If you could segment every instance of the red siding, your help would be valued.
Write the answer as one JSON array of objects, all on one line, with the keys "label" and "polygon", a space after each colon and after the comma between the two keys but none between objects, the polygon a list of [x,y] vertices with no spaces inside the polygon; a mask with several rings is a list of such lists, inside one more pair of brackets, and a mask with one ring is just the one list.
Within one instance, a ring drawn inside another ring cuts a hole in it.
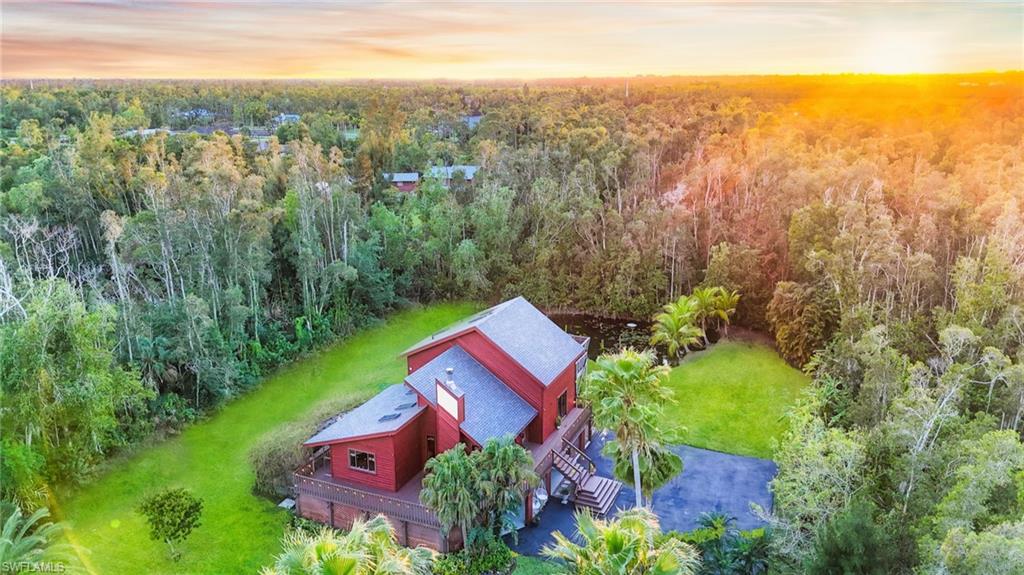
[{"label": "red siding", "polygon": [[[334,477],[374,487],[393,491],[397,490],[395,476],[395,461],[391,437],[384,436],[375,438],[350,441],[331,445],[331,472]],[[376,474],[350,468],[348,455],[349,449],[354,449],[375,454]]]},{"label": "red siding", "polygon": [[558,414],[558,398],[563,391],[567,391],[567,409],[572,410],[576,403],[575,368],[575,362],[560,373],[544,391],[544,407],[541,417],[537,418],[541,421],[543,437],[545,438],[555,431],[555,420]]},{"label": "red siding", "polygon": [[458,422],[442,409],[436,410],[437,432],[437,452],[440,453],[452,448],[461,441],[461,433]]},{"label": "red siding", "polygon": [[[424,436],[423,429],[424,418],[422,413],[392,435],[361,439],[336,443],[331,445],[331,472],[334,477],[377,488],[396,491],[421,470],[423,463],[419,443]],[[375,454],[376,473],[367,472],[349,467],[349,448]]]},{"label": "red siding", "polygon": [[421,471],[425,460],[422,456],[421,443],[425,443],[425,437],[423,425],[425,419],[422,414],[411,423],[397,432],[392,438],[395,457],[395,490],[400,489],[404,484]]}]

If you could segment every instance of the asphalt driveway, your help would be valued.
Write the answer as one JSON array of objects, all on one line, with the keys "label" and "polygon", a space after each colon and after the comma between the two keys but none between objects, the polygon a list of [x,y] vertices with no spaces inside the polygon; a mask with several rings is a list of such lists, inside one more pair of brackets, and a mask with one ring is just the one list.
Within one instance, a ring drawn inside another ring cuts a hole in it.
[{"label": "asphalt driveway", "polygon": [[[676,446],[672,449],[683,458],[684,471],[654,493],[653,508],[661,520],[661,526],[664,531],[672,530],[685,531],[695,528],[701,515],[707,512],[719,512],[736,518],[736,524],[741,530],[759,527],[763,523],[749,510],[752,502],[770,510],[772,501],[769,485],[777,470],[775,463],[769,460],[728,454],[685,446]],[[553,497],[539,516],[539,524],[519,530],[519,543],[512,548],[523,555],[537,555],[542,547],[551,541],[551,533],[557,530],[567,535],[576,533],[572,503],[564,505]],[[600,454],[606,439],[596,434],[586,452],[596,463],[600,476],[613,477],[611,461]],[[634,492],[627,483],[616,498],[615,509],[633,508]]]}]

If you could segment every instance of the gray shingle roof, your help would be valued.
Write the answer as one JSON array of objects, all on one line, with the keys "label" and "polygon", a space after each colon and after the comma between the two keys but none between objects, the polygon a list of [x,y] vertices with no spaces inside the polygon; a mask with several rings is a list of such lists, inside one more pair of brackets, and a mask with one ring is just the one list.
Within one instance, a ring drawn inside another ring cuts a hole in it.
[{"label": "gray shingle roof", "polygon": [[332,442],[395,431],[426,409],[426,406],[418,406],[416,393],[403,384],[393,384],[360,406],[340,416],[333,422],[305,442],[306,445],[327,442]]},{"label": "gray shingle roof", "polygon": [[453,368],[453,380],[465,399],[465,418],[461,426],[462,431],[483,446],[487,440],[507,435],[518,435],[537,415],[537,411],[458,345],[454,345],[419,369],[408,375],[405,381],[423,395],[427,400],[436,405],[436,379],[446,380],[446,368]]},{"label": "gray shingle roof", "polygon": [[384,173],[382,174],[385,179],[393,183],[414,183],[419,181],[419,174],[416,172],[400,172],[398,173]]},{"label": "gray shingle roof", "polygon": [[524,298],[520,296],[497,305],[430,336],[407,350],[405,354],[474,327],[479,330],[519,363],[546,387],[584,351],[580,343],[554,323]]}]

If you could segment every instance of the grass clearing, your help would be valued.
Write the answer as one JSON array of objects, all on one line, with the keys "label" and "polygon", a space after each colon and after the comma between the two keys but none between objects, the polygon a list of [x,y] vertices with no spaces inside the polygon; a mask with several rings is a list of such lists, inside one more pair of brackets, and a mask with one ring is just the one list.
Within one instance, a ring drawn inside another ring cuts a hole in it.
[{"label": "grass clearing", "polygon": [[[336,400],[344,394],[368,399],[384,384],[398,382],[405,374],[405,363],[397,355],[421,338],[477,310],[473,304],[446,304],[400,312],[384,323],[276,372],[250,393],[231,402],[208,419],[185,429],[181,435],[111,461],[99,475],[69,495],[56,497],[55,511],[72,527],[68,535],[88,572],[103,574],[145,573],[150,574],[255,573],[277,553],[288,514],[267,500],[252,495],[253,474],[246,456],[258,438],[282,425],[301,419],[323,402]],[[172,563],[163,544],[149,540],[147,527],[135,508],[144,496],[165,487],[186,487],[204,500],[202,523],[179,548],[184,552],[180,561]]]},{"label": "grass clearing", "polygon": [[809,383],[809,377],[789,365],[771,348],[761,344],[724,339],[705,352],[699,352],[672,370],[669,381],[677,402],[666,409],[667,420],[685,426],[684,444],[730,453],[771,459],[771,440],[779,438],[785,429],[784,416]]}]

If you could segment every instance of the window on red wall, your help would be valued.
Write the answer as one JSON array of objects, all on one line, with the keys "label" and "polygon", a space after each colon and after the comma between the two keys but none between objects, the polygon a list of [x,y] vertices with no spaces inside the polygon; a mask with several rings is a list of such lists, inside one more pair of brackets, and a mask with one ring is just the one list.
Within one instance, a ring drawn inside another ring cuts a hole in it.
[{"label": "window on red wall", "polygon": [[557,402],[557,410],[558,416],[563,417],[567,414],[568,410],[567,397],[567,390],[562,392],[559,396]]},{"label": "window on red wall", "polygon": [[349,464],[350,468],[365,472],[374,473],[376,472],[375,455],[372,453],[349,449]]}]

